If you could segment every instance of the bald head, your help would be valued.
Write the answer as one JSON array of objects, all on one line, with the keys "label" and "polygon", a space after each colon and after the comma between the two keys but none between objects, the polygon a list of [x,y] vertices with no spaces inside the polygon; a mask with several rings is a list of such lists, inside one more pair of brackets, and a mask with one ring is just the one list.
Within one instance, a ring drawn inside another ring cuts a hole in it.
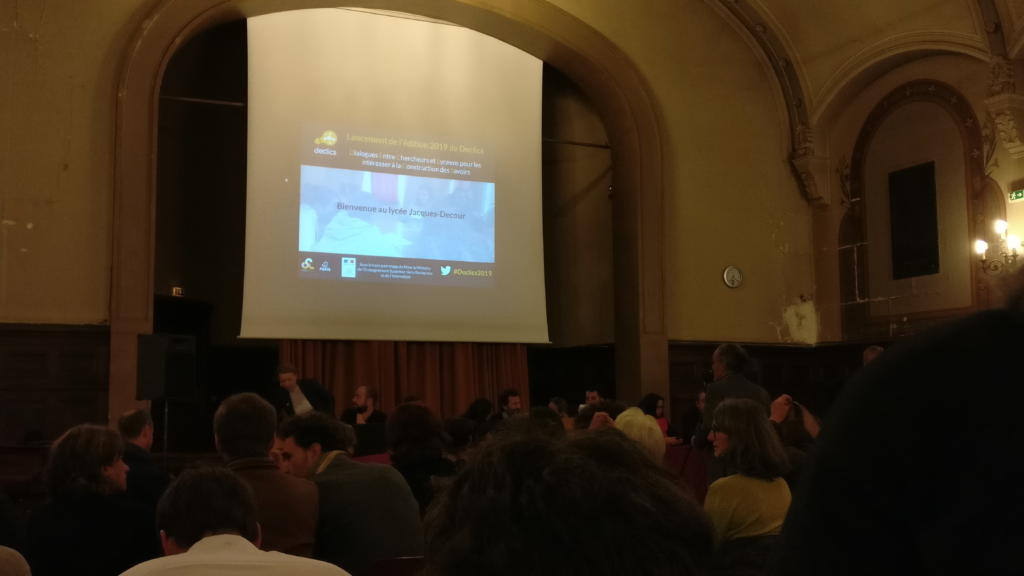
[{"label": "bald head", "polygon": [[870,346],[864,350],[863,355],[863,364],[866,365],[881,355],[884,350],[881,346]]}]

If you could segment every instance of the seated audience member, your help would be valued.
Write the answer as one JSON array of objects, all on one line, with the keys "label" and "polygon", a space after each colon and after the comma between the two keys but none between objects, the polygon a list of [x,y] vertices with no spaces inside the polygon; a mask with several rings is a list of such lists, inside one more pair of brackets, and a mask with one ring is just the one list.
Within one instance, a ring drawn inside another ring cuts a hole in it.
[{"label": "seated audience member", "polygon": [[335,415],[335,401],[333,395],[314,379],[297,379],[298,370],[293,364],[282,364],[278,369],[278,374],[280,385],[275,394],[274,401],[279,420],[296,415],[314,411]]},{"label": "seated audience member", "polygon": [[605,401],[600,391],[595,387],[588,387],[585,392],[585,406],[595,406]]},{"label": "seated audience member", "polygon": [[371,386],[359,386],[356,390],[355,394],[352,400],[354,407],[344,410],[341,416],[341,421],[352,426],[364,424],[382,424],[386,423],[388,416],[383,412],[377,409],[377,404],[379,399],[379,395],[377,389]]},{"label": "seated audience member", "polygon": [[31,576],[30,568],[25,559],[15,550],[4,546],[0,546],[0,573],[4,576]]},{"label": "seated audience member", "polygon": [[260,551],[262,527],[258,522],[257,503],[248,484],[229,470],[213,468],[186,471],[168,489],[158,508],[157,523],[165,557],[143,563],[126,572],[122,576],[144,576],[152,574],[162,576],[210,576],[243,574],[258,576],[334,575],[345,576],[344,571],[328,563],[276,552]]},{"label": "seated audience member", "polygon": [[402,476],[408,484],[419,505],[421,515],[426,511],[435,496],[434,479],[440,477],[449,477],[455,474],[455,465],[447,456],[444,449],[447,442],[441,422],[428,407],[420,405],[402,405],[397,408],[388,424],[388,442],[390,446],[392,465]]},{"label": "seated audience member", "polygon": [[550,400],[549,407],[559,415],[564,427],[567,431],[573,429],[573,418],[568,415],[568,406],[565,400],[560,397],[555,397]]},{"label": "seated audience member", "polygon": [[1020,352],[1024,347],[1024,294],[1016,293],[1004,309],[989,310],[956,320],[896,343],[851,378],[829,414],[825,430],[818,439],[795,496],[778,547],[780,562],[776,574],[788,576],[886,574],[1020,574],[1024,565],[1024,501],[1019,496],[1024,457],[1019,441],[1023,438],[1024,368]]},{"label": "seated audience member", "polygon": [[510,388],[501,392],[498,399],[499,411],[489,418],[489,422],[494,423],[502,422],[519,414],[522,406],[520,397],[518,391]]},{"label": "seated audience member", "polygon": [[565,434],[565,428],[561,417],[552,409],[548,406],[539,406],[531,409],[528,414],[528,418],[536,427],[538,431],[553,434],[556,436],[561,436]]},{"label": "seated audience member", "polygon": [[704,506],[714,524],[718,544],[737,538],[779,534],[791,500],[791,492],[782,476],[787,470],[786,454],[760,404],[749,399],[734,399],[721,402],[714,414],[709,438],[714,448],[715,456],[723,459],[730,474],[710,484]]},{"label": "seated audience member", "polygon": [[488,421],[491,417],[493,409],[493,405],[490,400],[483,398],[478,398],[472,402],[466,411],[462,415],[462,417],[473,422],[478,425],[482,424]]},{"label": "seated audience member", "polygon": [[312,558],[319,510],[319,497],[317,487],[310,481],[293,477],[283,472],[269,454],[274,442],[277,423],[274,407],[254,393],[242,393],[227,398],[218,409],[214,417],[215,444],[227,463],[226,468],[234,472],[251,488],[258,507],[258,520],[262,529],[261,549]]},{"label": "seated audience member", "polygon": [[127,474],[127,488],[124,494],[125,497],[151,507],[155,509],[158,502],[169,482],[169,477],[156,466],[150,452],[154,437],[153,421],[148,410],[132,410],[124,414],[119,418],[117,426],[124,442],[124,452],[122,459],[129,470]]},{"label": "seated audience member", "polygon": [[123,442],[119,434],[104,427],[86,424],[74,427],[57,440],[51,448],[44,479],[51,500],[32,514],[29,522],[25,555],[35,576],[62,576],[82,573],[87,566],[90,576],[115,576],[137,564],[157,556],[159,552],[158,539],[153,526],[154,511],[150,507],[116,496],[125,491],[127,467],[122,460]]},{"label": "seated audience member", "polygon": [[458,470],[468,457],[472,450],[475,440],[474,433],[476,426],[473,422],[463,417],[448,418],[444,422],[444,431],[448,439],[448,445],[447,452],[448,456],[455,464],[456,470]]},{"label": "seated audience member", "polygon": [[640,575],[681,576],[703,574],[713,550],[713,532],[707,517],[671,476],[621,434],[611,431],[558,439],[540,434],[503,434],[482,447],[464,469],[439,494],[426,519],[426,565],[422,576],[565,576],[569,575],[614,576]]},{"label": "seated audience member", "polygon": [[773,402],[771,418],[775,429],[786,452],[790,470],[783,476],[793,493],[801,475],[804,465],[813,446],[820,428],[814,416],[801,405],[793,401],[789,395],[782,395]]},{"label": "seated audience member", "polygon": [[645,396],[640,402],[638,406],[645,414],[653,417],[662,433],[666,445],[673,446],[679,444],[679,440],[675,437],[675,433],[671,431],[667,420],[664,415],[664,398],[657,394],[651,393]]},{"label": "seated audience member", "polygon": [[402,475],[389,465],[356,463],[350,459],[345,424],[324,414],[312,413],[286,420],[279,428],[278,435],[283,440],[282,457],[284,471],[300,478],[309,478],[318,486],[320,497],[319,525],[314,557],[334,564],[355,576],[366,576],[371,564],[379,559],[419,556],[423,553],[423,536],[418,504]]},{"label": "seated audience member", "polygon": [[647,456],[654,462],[659,465],[663,462],[666,446],[662,432],[653,416],[647,415],[639,408],[628,408],[619,415],[615,422],[615,428],[637,443]]}]

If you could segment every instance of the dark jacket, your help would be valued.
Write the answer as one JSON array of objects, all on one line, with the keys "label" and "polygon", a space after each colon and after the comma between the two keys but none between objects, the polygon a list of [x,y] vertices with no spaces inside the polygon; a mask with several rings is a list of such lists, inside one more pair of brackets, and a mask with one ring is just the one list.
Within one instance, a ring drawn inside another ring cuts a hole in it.
[{"label": "dark jacket", "polygon": [[701,423],[694,434],[696,446],[703,449],[710,445],[708,438],[713,420],[714,411],[720,403],[727,399],[749,399],[759,403],[764,407],[766,416],[770,415],[771,405],[771,400],[767,392],[761,387],[750,382],[740,374],[732,373],[709,385],[706,393],[705,408]]},{"label": "dark jacket", "polygon": [[[379,410],[375,409],[373,413],[367,418],[365,424],[385,424],[387,420],[387,414]],[[345,423],[353,426],[357,424],[357,412],[355,408],[350,408],[343,411],[340,420]]]},{"label": "dark jacket", "polygon": [[320,497],[319,525],[314,558],[335,564],[355,576],[365,576],[374,561],[387,558],[421,556],[423,552],[423,534],[418,504],[401,474],[389,466],[353,462],[344,452],[330,452],[315,463],[311,480],[319,487]]},{"label": "dark jacket", "polygon": [[311,558],[313,554],[319,510],[319,496],[317,487],[312,482],[294,477],[281,471],[273,459],[266,457],[255,457],[235,460],[228,463],[226,468],[236,473],[252,488],[258,507],[258,521],[261,527],[262,539],[260,549]]},{"label": "dark jacket", "polygon": [[454,476],[456,472],[455,464],[446,457],[440,456],[432,458],[415,458],[393,462],[392,466],[399,471],[411,490],[419,505],[421,516],[425,514],[435,495],[435,478],[442,478]]},{"label": "dark jacket", "polygon": [[155,509],[161,497],[169,484],[169,477],[155,465],[154,460],[150,452],[130,442],[125,441],[122,459],[129,468],[127,475],[127,490],[123,493],[122,497],[145,505]]},{"label": "dark jacket", "polygon": [[62,576],[87,573],[91,576],[117,576],[129,568],[160,555],[159,539],[154,520],[154,511],[149,507],[111,495],[87,494],[76,496],[57,496],[33,513],[29,522],[25,555],[34,576]]},{"label": "dark jacket", "polygon": [[[315,411],[323,412],[335,416],[335,401],[333,395],[319,383],[312,379],[300,379],[297,383],[300,390]],[[290,393],[283,388],[279,387],[275,390],[274,402],[279,418],[287,418],[296,415]]]},{"label": "dark jacket", "polygon": [[805,469],[780,536],[777,575],[950,574],[1020,574],[1024,561],[1024,501],[1019,494],[1024,467],[1024,418],[1020,418],[1024,400],[1024,318],[1004,309],[979,313],[895,344],[852,377],[833,408]]}]

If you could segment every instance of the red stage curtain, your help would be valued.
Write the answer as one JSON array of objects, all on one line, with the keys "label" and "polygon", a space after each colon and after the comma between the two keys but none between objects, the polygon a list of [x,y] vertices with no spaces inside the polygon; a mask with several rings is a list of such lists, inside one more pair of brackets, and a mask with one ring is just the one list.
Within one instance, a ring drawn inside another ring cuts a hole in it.
[{"label": "red stage curtain", "polygon": [[370,384],[378,389],[380,396],[380,409],[390,413],[401,400],[410,395],[418,396],[432,409],[443,417],[460,415],[474,399],[482,397],[492,400],[497,411],[497,396],[506,388],[518,389],[524,408],[529,406],[529,394],[526,345],[520,344],[434,343],[417,342],[286,340],[280,340],[280,362],[296,364],[300,378],[315,378],[334,394],[337,414],[350,406],[356,387]]}]

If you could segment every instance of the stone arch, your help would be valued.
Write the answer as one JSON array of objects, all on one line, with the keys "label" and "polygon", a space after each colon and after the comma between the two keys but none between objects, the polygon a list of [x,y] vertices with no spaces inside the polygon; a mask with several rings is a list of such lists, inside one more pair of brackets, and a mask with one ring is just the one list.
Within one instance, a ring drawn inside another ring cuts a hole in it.
[{"label": "stone arch", "polygon": [[877,130],[892,113],[903,106],[917,102],[927,102],[938,106],[951,116],[959,128],[964,147],[964,160],[968,209],[968,237],[972,238],[990,228],[986,223],[1003,213],[995,206],[990,207],[986,190],[990,179],[986,173],[986,161],[995,144],[983,136],[982,127],[971,105],[961,93],[947,84],[933,80],[916,80],[895,88],[876,105],[866,119],[857,139],[850,167],[849,207],[841,222],[839,232],[839,270],[840,302],[842,309],[842,332],[844,340],[863,340],[887,338],[913,333],[949,316],[973,310],[987,302],[987,284],[978,277],[976,266],[971,268],[972,306],[967,310],[952,310],[945,313],[910,314],[900,328],[871,322],[869,309],[870,295],[867,280],[867,243],[868,227],[864,185],[867,155]]},{"label": "stone arch", "polygon": [[580,86],[597,108],[605,125],[611,147],[614,197],[613,246],[614,262],[616,378],[620,399],[633,404],[645,391],[668,395],[668,346],[664,312],[663,167],[660,117],[645,81],[633,63],[605,37],[570,14],[543,0],[164,0],[151,11],[124,51],[116,113],[111,298],[111,381],[109,411],[112,418],[134,405],[137,335],[151,333],[153,318],[157,123],[160,85],[165,67],[178,47],[200,32],[224,22],[285,10],[332,7],[359,7],[412,13],[458,24],[496,38],[521,49],[558,68]]}]

